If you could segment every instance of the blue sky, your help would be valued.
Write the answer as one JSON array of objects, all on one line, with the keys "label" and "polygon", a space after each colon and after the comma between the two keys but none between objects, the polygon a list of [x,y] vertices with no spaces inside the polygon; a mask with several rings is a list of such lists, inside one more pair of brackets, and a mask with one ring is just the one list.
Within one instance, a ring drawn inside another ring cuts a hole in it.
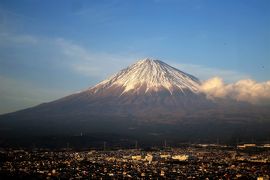
[{"label": "blue sky", "polygon": [[220,76],[228,83],[243,79],[250,78],[260,82],[269,80],[270,74],[270,0],[264,0],[89,0],[45,0],[0,0],[0,101],[5,103],[0,104],[0,113],[9,112],[59,98],[69,94],[89,87],[139,59],[150,57],[160,59],[169,64],[198,77],[202,80],[215,76]]}]

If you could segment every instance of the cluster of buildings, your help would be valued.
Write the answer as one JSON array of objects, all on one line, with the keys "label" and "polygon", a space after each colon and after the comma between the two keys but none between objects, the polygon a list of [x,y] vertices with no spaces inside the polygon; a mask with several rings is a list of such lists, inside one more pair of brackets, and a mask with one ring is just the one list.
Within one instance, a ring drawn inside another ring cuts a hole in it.
[{"label": "cluster of buildings", "polygon": [[20,178],[63,179],[118,179],[129,178],[152,179],[162,178],[177,179],[254,179],[266,180],[269,179],[270,171],[270,153],[269,149],[261,149],[257,151],[240,148],[234,148],[218,146],[214,147],[209,147],[195,146],[197,147],[173,148],[169,148],[158,150],[147,151],[138,149],[134,149],[107,151],[97,151],[93,150],[85,151],[77,151],[73,150],[63,151],[56,151],[40,150],[36,151],[16,150],[0,150],[0,179]]},{"label": "cluster of buildings", "polygon": [[249,143],[247,144],[243,144],[237,145],[237,148],[241,149],[250,148],[270,148],[270,144],[266,144],[258,145],[253,143]]}]

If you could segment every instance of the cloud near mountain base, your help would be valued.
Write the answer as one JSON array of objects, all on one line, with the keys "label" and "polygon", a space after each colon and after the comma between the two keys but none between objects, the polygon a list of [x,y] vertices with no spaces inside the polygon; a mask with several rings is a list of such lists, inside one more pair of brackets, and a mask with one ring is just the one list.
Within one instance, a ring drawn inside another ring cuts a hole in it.
[{"label": "cloud near mountain base", "polygon": [[222,78],[218,77],[214,77],[202,83],[201,87],[201,91],[207,94],[207,97],[211,99],[216,98],[228,98],[233,99],[239,101],[243,101],[248,102],[254,104],[270,104],[270,81],[262,82],[257,82],[251,79],[248,79],[240,80],[234,83],[229,84],[225,84]]}]

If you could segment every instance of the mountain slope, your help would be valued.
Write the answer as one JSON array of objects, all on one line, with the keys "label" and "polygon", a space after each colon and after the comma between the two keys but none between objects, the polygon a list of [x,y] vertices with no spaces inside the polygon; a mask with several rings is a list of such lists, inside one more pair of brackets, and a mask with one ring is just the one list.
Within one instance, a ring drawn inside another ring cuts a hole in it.
[{"label": "mountain slope", "polygon": [[257,107],[246,103],[234,102],[229,100],[217,102],[206,98],[206,95],[200,92],[200,81],[195,77],[172,67],[163,62],[158,60],[144,59],[124,69],[115,75],[91,88],[71,95],[52,102],[42,104],[38,106],[12,113],[0,116],[0,133],[1,137],[14,136],[26,134],[34,136],[55,135],[66,135],[77,134],[81,132],[88,133],[97,133],[99,136],[107,133],[116,133],[125,138],[129,137],[145,139],[147,136],[151,141],[153,133],[156,138],[172,138],[177,139],[202,138],[206,138],[210,139],[217,136],[221,138],[229,139],[235,136],[251,137],[259,130],[260,137],[265,137],[270,128],[269,123],[270,114],[266,107]]}]

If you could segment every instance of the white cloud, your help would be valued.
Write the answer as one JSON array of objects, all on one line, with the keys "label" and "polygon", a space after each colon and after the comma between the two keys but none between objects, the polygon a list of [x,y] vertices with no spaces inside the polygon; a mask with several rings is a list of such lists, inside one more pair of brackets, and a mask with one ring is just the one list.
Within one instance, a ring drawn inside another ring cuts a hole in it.
[{"label": "white cloud", "polygon": [[242,73],[234,71],[223,69],[208,67],[200,65],[192,64],[173,64],[171,65],[183,71],[191,74],[197,77],[202,80],[206,80],[212,77],[216,77],[215,76],[223,78],[225,82],[234,82],[238,80],[250,78],[247,74]]},{"label": "white cloud", "polygon": [[[0,32],[0,46],[4,47],[17,48],[21,48],[28,47],[28,49],[23,49],[24,55],[17,60],[27,59],[27,61],[33,60],[33,52],[37,51],[40,52],[39,57],[35,59],[35,63],[40,63],[37,61],[49,62],[52,64],[60,64],[65,68],[70,71],[85,76],[96,78],[104,78],[121,69],[138,59],[138,55],[127,53],[118,54],[99,52],[94,52],[89,49],[87,49],[82,46],[62,38],[50,38],[38,37],[29,35],[25,35]],[[0,61],[9,61],[3,59]]]},{"label": "white cloud", "polygon": [[77,64],[73,65],[73,67],[74,71],[75,71],[86,76],[95,77],[99,77],[102,71],[100,68],[95,67],[91,67],[91,65],[75,65]]},{"label": "white cloud", "polygon": [[230,98],[239,101],[243,101],[255,104],[269,104],[270,102],[270,81],[262,82],[257,82],[253,80],[249,79],[240,80],[234,83],[226,84],[224,83],[222,79],[218,77],[214,77],[204,82],[201,86],[201,90],[205,93],[206,93],[209,98]]},{"label": "white cloud", "polygon": [[81,46],[61,38],[55,40],[56,44],[58,47],[60,52],[64,55],[64,59],[71,69],[73,71],[82,75],[92,77],[98,77],[105,78],[110,75],[127,66],[138,59],[138,56],[134,54],[123,53],[121,54],[116,54],[100,52],[90,52],[92,51]]},{"label": "white cloud", "polygon": [[201,86],[201,90],[207,94],[209,98],[220,97],[225,97],[227,95],[227,91],[226,90],[225,85],[222,79],[218,77],[213,77],[215,78],[212,78],[204,82]]}]

